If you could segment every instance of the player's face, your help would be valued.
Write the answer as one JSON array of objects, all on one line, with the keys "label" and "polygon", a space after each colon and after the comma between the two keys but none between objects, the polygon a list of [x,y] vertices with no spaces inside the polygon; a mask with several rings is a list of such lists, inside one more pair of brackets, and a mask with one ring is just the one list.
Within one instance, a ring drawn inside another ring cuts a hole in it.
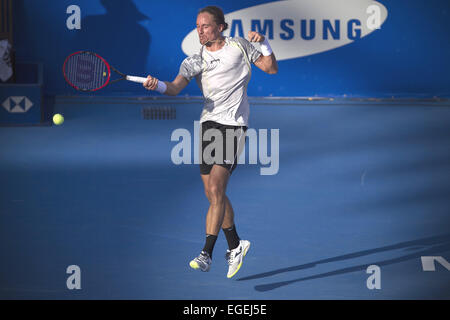
[{"label": "player's face", "polygon": [[205,45],[209,41],[217,40],[221,35],[222,25],[218,26],[214,20],[213,16],[207,12],[203,12],[198,15],[196,23],[197,27],[197,31],[199,36],[200,44]]}]

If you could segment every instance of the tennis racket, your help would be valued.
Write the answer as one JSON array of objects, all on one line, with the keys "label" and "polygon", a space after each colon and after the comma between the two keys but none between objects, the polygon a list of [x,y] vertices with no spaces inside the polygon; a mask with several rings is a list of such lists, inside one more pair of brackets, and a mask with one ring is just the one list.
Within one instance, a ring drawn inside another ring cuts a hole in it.
[{"label": "tennis racket", "polygon": [[[147,78],[126,75],[114,68],[102,57],[95,53],[87,51],[78,51],[68,56],[64,61],[63,70],[64,77],[68,84],[77,90],[86,92],[99,90],[105,87],[109,84],[124,80],[140,83],[144,83],[147,79]],[[111,77],[111,70],[120,76],[120,78],[112,80]]]}]

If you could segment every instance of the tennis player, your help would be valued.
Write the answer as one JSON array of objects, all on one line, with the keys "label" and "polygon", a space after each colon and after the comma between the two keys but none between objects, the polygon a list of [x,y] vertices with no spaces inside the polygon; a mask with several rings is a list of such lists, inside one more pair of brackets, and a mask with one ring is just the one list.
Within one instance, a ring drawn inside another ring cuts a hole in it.
[{"label": "tennis player", "polygon": [[[228,28],[222,9],[215,6],[207,6],[199,11],[196,22],[199,39],[202,46],[199,53],[185,59],[182,63],[178,75],[172,82],[162,81],[149,75],[143,86],[149,90],[155,90],[163,94],[175,96],[195,77],[204,97],[204,106],[200,119],[202,134],[200,134],[203,157],[200,166],[200,172],[207,198],[210,204],[206,217],[206,238],[204,247],[199,256],[190,261],[190,268],[209,271],[212,261],[212,254],[221,227],[224,233],[229,247],[225,256],[229,265],[227,277],[231,278],[237,273],[250,246],[250,241],[241,240],[237,233],[234,221],[234,213],[231,203],[226,194],[226,190],[229,179],[237,164],[237,160],[245,140],[245,132],[248,126],[249,106],[247,95],[247,88],[251,75],[251,63],[267,73],[274,74],[278,71],[277,62],[267,39],[257,32],[252,31],[248,33],[248,39],[226,37],[221,34]],[[210,153],[206,152],[213,142],[224,147],[221,153],[216,147]],[[256,42],[260,44],[261,51],[257,50],[250,42]]]}]

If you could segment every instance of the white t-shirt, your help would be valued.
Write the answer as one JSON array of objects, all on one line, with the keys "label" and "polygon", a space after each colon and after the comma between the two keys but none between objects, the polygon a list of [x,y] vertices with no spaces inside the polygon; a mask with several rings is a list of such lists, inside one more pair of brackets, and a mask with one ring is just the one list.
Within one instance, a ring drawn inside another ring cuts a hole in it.
[{"label": "white t-shirt", "polygon": [[253,63],[260,57],[261,53],[247,40],[239,37],[235,38],[225,37],[225,44],[220,50],[214,51],[209,51],[203,46],[199,53],[185,59],[181,64],[179,73],[189,81],[195,77],[205,99],[204,106],[200,119],[200,123],[207,121],[214,121],[225,125],[242,126],[248,126],[249,110],[249,105],[247,95],[247,86],[251,76],[251,63]]}]

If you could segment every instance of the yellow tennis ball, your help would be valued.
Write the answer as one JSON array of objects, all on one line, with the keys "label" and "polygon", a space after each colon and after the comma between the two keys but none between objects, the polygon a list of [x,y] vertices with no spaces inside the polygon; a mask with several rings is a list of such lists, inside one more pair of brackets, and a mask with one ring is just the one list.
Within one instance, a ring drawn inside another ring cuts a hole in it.
[{"label": "yellow tennis ball", "polygon": [[55,114],[53,117],[53,121],[55,125],[59,125],[63,124],[64,120],[64,117],[60,114]]}]

